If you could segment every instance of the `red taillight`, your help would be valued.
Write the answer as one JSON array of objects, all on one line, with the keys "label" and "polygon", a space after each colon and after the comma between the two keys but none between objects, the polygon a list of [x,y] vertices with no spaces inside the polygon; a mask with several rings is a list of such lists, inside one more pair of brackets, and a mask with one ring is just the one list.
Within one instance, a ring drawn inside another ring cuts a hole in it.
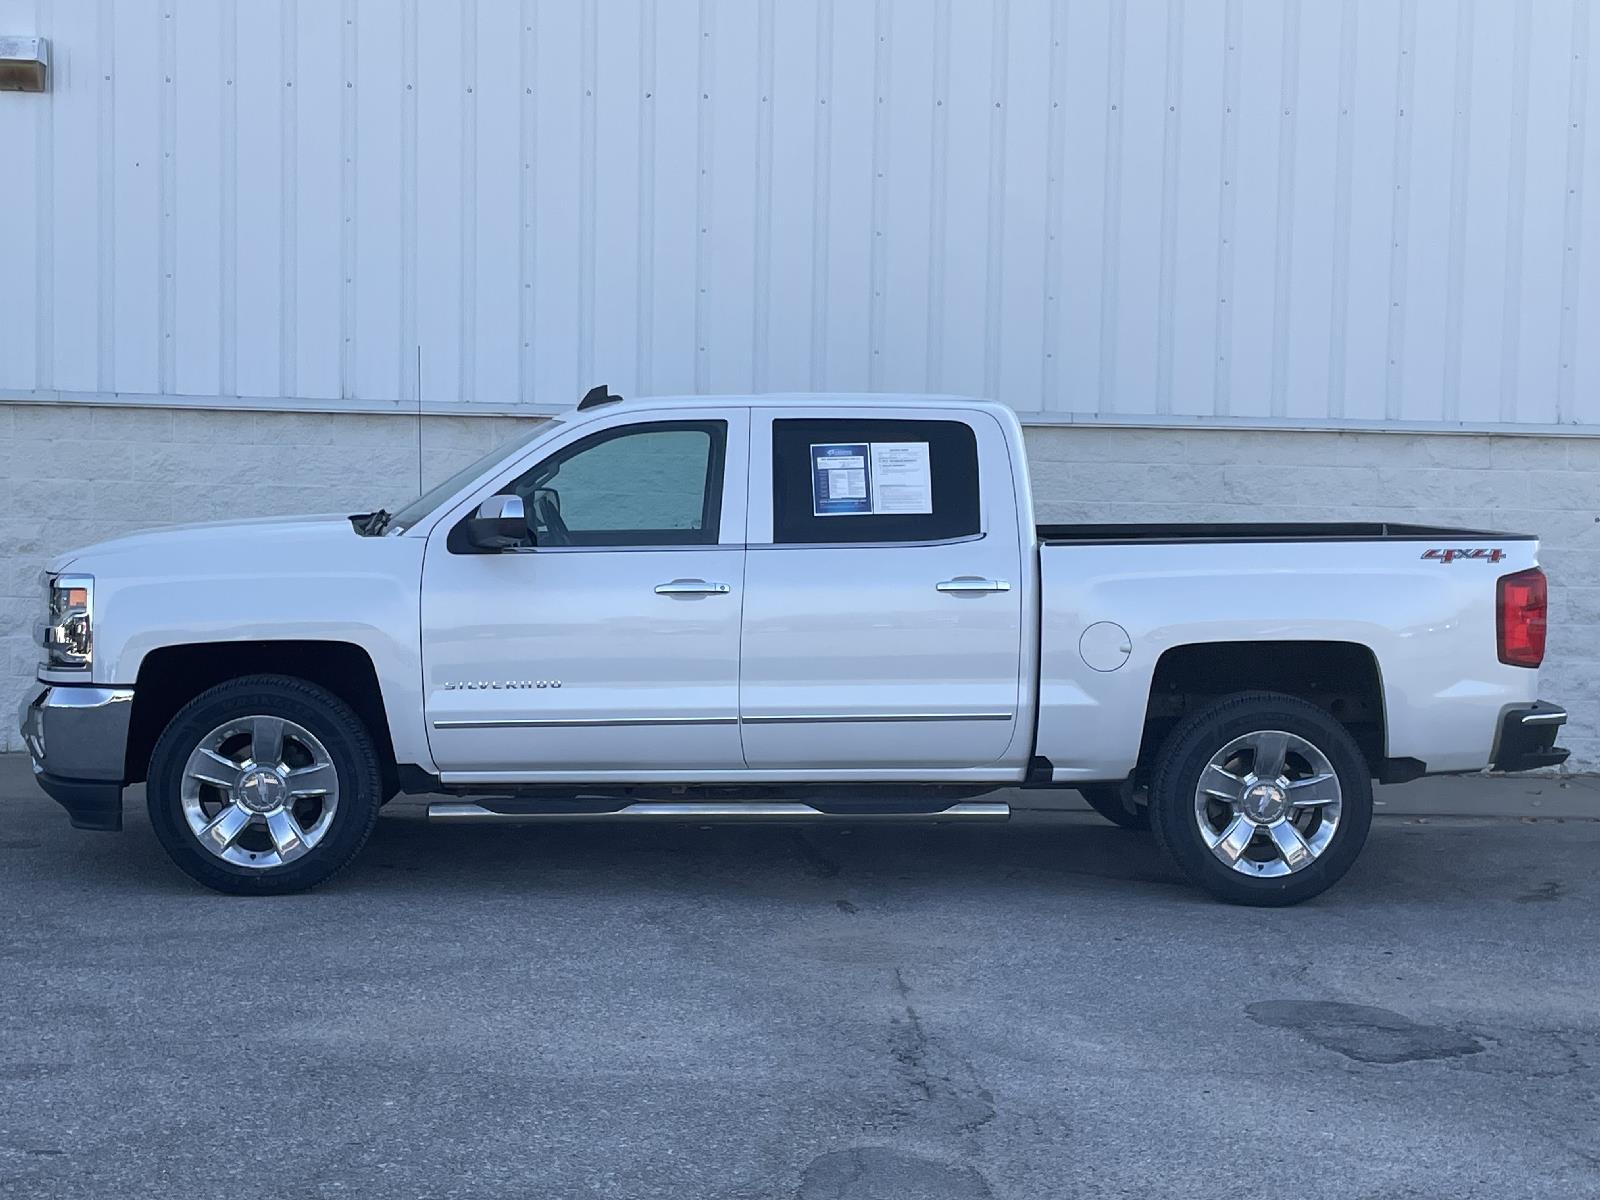
[{"label": "red taillight", "polygon": [[1499,660],[1504,664],[1534,668],[1539,667],[1545,654],[1548,604],[1547,580],[1542,570],[1534,568],[1502,577],[1498,580],[1497,601],[1497,643]]}]

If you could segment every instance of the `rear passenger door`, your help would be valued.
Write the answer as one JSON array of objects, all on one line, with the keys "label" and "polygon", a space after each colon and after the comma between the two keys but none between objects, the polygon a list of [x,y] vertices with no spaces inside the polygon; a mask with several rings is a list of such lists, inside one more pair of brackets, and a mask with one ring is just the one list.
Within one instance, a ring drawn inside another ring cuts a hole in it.
[{"label": "rear passenger door", "polygon": [[[1004,758],[1017,735],[1023,628],[1020,539],[1006,441],[999,423],[985,414],[940,410],[752,410],[750,511],[740,670],[740,717],[745,760],[750,768],[910,772],[983,766]],[[986,485],[983,468],[1005,474]]]}]

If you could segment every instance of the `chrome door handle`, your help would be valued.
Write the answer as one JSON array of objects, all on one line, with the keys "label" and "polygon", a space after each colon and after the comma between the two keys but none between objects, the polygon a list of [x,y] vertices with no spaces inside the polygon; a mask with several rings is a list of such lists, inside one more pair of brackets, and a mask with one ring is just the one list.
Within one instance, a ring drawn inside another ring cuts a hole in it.
[{"label": "chrome door handle", "polygon": [[669,582],[656,585],[654,592],[660,595],[726,595],[732,590],[727,583],[711,582],[701,579],[676,579]]},{"label": "chrome door handle", "polygon": [[938,591],[949,593],[970,593],[1005,592],[1010,590],[1009,581],[988,579],[972,576],[962,576],[940,582],[935,585]]}]

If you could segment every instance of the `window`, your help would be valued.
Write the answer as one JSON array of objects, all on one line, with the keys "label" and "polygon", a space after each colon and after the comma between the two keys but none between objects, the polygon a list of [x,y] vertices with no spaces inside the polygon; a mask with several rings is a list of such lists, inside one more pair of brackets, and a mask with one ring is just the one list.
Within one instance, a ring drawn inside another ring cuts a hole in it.
[{"label": "window", "polygon": [[[974,432],[965,422],[877,419],[792,419],[773,422],[774,543],[782,544],[819,544],[942,541],[981,533],[977,447]],[[836,454],[850,467],[849,476],[817,465]],[[845,500],[825,495],[831,489]]]},{"label": "window", "polygon": [[522,496],[536,546],[662,546],[715,544],[718,539],[726,425],[725,421],[640,423],[591,435],[560,451],[517,479],[506,491]]}]

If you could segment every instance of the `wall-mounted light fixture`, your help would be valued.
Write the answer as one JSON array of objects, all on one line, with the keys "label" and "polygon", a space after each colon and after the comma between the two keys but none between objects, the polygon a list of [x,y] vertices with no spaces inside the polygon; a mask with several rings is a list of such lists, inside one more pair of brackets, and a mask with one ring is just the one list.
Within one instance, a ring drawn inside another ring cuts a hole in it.
[{"label": "wall-mounted light fixture", "polygon": [[48,90],[49,47],[47,39],[40,37],[24,37],[0,35],[0,91],[43,92]]}]

